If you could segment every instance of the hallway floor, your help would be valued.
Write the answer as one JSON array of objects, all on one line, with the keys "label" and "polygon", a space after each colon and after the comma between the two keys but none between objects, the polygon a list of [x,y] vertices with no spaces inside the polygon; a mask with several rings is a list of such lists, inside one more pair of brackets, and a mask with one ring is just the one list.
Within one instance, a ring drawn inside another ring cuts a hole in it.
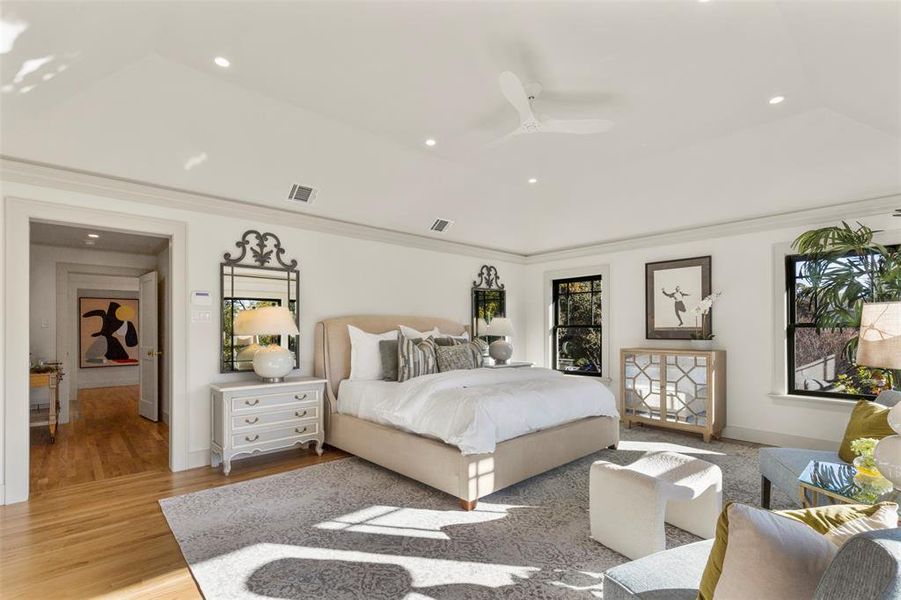
[{"label": "hallway floor", "polygon": [[30,491],[33,496],[45,491],[82,483],[145,472],[168,471],[169,453],[168,428],[163,422],[154,423],[138,415],[139,386],[81,389],[76,400],[70,408],[70,422],[60,426],[56,441],[52,444],[46,427],[31,427],[30,472]]}]

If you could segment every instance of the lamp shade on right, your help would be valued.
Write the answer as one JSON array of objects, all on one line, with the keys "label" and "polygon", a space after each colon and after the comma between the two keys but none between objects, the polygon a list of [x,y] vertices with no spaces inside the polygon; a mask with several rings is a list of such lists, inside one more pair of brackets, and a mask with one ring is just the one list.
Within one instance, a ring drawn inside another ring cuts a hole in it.
[{"label": "lamp shade on right", "polygon": [[882,302],[863,304],[856,359],[856,364],[869,367],[892,369],[901,369],[901,302]]},{"label": "lamp shade on right", "polygon": [[511,336],[514,334],[514,330],[512,322],[509,318],[501,317],[493,318],[488,325],[487,335],[492,336],[503,336],[501,337]]}]

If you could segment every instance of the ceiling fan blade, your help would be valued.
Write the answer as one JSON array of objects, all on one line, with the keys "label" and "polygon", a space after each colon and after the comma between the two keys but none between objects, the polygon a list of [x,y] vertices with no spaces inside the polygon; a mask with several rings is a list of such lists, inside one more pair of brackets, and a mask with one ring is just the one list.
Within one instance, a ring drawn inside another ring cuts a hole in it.
[{"label": "ceiling fan blade", "polygon": [[526,122],[535,119],[528,96],[520,79],[513,72],[505,71],[499,75],[499,82],[502,93],[519,114],[521,122]]},{"label": "ceiling fan blade", "polygon": [[488,143],[486,147],[491,147],[495,146],[500,145],[509,141],[514,138],[523,134],[528,133],[523,127],[520,127]]},{"label": "ceiling fan blade", "polygon": [[601,119],[576,119],[570,120],[546,119],[542,121],[542,132],[556,133],[577,134],[581,135],[602,133],[607,131],[612,128],[614,124],[612,121]]}]

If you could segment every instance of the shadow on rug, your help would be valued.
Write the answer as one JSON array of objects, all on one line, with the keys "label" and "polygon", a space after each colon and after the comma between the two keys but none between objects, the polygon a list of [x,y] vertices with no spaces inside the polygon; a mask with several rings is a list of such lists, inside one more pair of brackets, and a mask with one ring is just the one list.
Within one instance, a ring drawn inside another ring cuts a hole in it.
[{"label": "shadow on rug", "polygon": [[[697,456],[720,466],[724,476],[724,500],[758,504],[757,446],[732,442],[704,443],[696,437],[651,429],[624,430],[619,450],[604,450],[481,499],[475,512],[460,511],[455,498],[354,457],[160,501],[163,512],[205,597],[216,600],[238,598],[399,600],[517,598],[600,598],[603,571],[628,560],[588,538],[588,475],[591,462],[600,459],[627,465],[647,451],[669,450]],[[698,540],[694,535],[667,525],[668,548]],[[790,499],[774,490],[774,508],[791,507]]]}]

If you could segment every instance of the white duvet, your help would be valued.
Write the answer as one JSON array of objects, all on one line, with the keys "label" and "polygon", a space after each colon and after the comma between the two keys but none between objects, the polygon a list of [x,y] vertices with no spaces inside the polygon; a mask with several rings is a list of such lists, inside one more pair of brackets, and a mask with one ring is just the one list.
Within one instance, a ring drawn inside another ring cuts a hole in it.
[{"label": "white duvet", "polygon": [[453,371],[418,377],[402,383],[345,381],[341,384],[338,406],[340,412],[437,439],[460,448],[463,454],[492,453],[499,442],[590,416],[619,417],[613,394],[604,384],[593,378],[565,375],[557,371],[541,368],[517,369],[481,369]]}]

